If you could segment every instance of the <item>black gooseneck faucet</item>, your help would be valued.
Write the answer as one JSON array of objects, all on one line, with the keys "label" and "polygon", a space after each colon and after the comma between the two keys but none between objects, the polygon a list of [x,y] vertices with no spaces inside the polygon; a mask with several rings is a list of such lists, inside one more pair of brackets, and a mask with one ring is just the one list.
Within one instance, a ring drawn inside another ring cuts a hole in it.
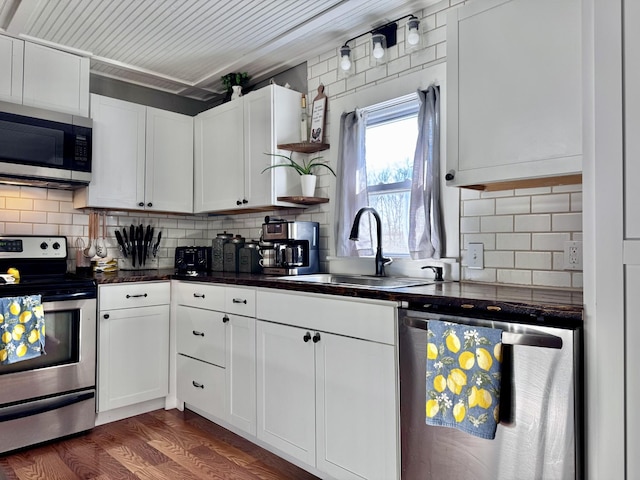
[{"label": "black gooseneck faucet", "polygon": [[359,236],[359,225],[361,217],[364,212],[371,212],[376,221],[376,229],[377,245],[375,259],[375,276],[386,276],[384,266],[391,263],[392,259],[383,257],[381,241],[382,241],[381,224],[381,220],[377,211],[371,207],[362,207],[356,214],[349,238],[351,240],[357,241]]}]

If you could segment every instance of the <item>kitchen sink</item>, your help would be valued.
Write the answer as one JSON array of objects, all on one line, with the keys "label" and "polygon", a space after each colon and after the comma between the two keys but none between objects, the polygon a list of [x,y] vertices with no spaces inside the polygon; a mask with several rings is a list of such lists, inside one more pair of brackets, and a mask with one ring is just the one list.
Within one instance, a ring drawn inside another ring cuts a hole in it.
[{"label": "kitchen sink", "polygon": [[431,279],[386,276],[382,277],[378,276],[356,275],[321,273],[320,274],[298,275],[286,276],[278,277],[279,280],[285,280],[309,283],[330,284],[336,285],[355,286],[362,288],[383,289],[388,289],[428,285],[437,283]]}]

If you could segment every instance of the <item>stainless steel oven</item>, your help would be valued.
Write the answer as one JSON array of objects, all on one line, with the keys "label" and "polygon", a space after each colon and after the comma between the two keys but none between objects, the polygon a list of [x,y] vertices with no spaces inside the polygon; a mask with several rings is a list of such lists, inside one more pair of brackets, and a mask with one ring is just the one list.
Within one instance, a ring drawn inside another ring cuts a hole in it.
[{"label": "stainless steel oven", "polygon": [[66,237],[0,237],[0,271],[5,272],[9,265],[20,270],[20,283],[0,285],[0,297],[16,297],[28,295],[41,295],[45,321],[45,354],[26,360],[0,366],[0,453],[90,429],[95,425],[96,345],[96,286],[94,281],[66,274]]}]

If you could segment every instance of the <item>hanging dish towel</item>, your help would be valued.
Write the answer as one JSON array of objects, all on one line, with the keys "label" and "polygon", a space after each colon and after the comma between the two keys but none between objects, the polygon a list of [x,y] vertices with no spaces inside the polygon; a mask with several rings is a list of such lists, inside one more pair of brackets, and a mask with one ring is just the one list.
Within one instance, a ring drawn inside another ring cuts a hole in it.
[{"label": "hanging dish towel", "polygon": [[502,331],[498,329],[471,326],[439,321],[428,321],[428,336],[426,370],[426,424],[454,428],[479,437],[489,439],[494,439],[499,416],[499,407],[502,353]]},{"label": "hanging dish towel", "polygon": [[40,295],[0,298],[0,365],[8,364],[33,358],[44,354],[45,336],[45,326],[44,313]]}]

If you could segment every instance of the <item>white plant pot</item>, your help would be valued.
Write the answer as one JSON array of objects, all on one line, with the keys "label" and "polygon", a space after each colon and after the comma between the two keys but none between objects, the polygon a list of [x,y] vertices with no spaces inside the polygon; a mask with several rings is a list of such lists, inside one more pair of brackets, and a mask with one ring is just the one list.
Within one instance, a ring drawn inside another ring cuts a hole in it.
[{"label": "white plant pot", "polygon": [[316,175],[301,175],[300,178],[301,178],[302,196],[307,197],[315,197],[315,188],[317,179]]}]

